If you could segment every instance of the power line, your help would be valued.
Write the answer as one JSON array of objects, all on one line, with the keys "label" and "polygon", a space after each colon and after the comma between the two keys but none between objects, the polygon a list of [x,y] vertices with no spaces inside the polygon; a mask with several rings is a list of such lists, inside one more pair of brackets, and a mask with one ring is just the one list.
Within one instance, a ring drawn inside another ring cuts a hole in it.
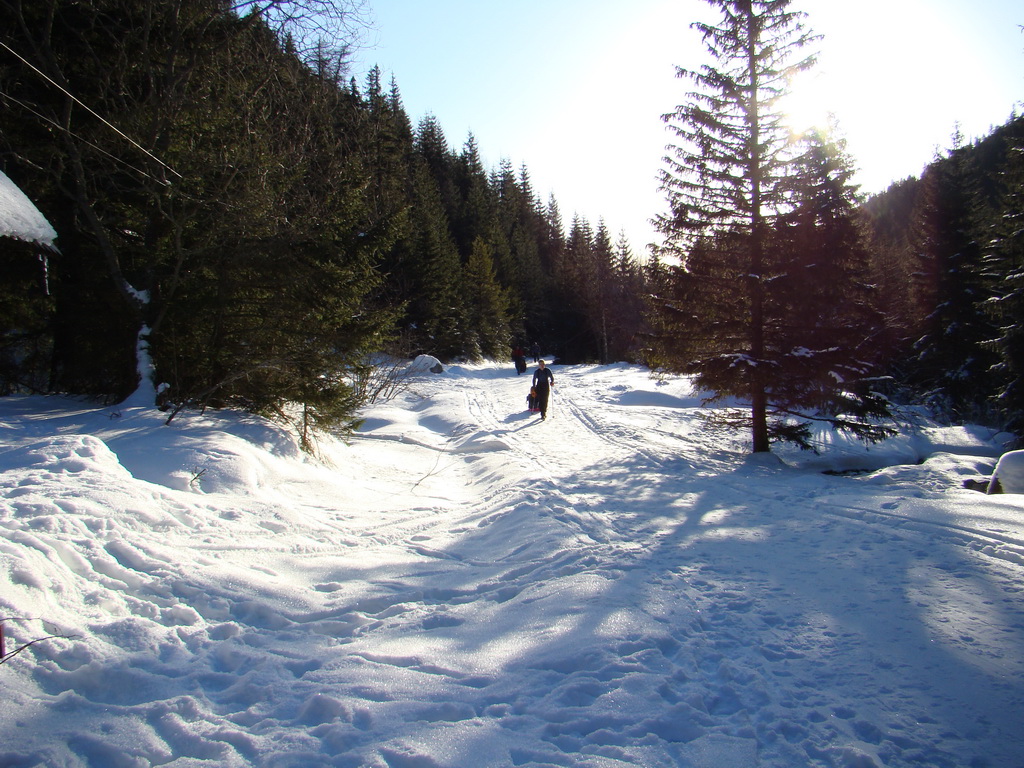
[{"label": "power line", "polygon": [[180,179],[183,176],[143,147],[137,142],[108,121],[50,77],[35,66],[1,40],[0,45],[32,70],[75,102],[120,136]]},{"label": "power line", "polygon": [[42,114],[23,102],[0,90],[0,98],[18,105],[31,114],[43,121],[66,133],[89,147],[149,179],[165,186],[169,186],[170,182],[162,179],[158,179],[151,174],[137,167],[79,135],[59,123],[52,118]]}]

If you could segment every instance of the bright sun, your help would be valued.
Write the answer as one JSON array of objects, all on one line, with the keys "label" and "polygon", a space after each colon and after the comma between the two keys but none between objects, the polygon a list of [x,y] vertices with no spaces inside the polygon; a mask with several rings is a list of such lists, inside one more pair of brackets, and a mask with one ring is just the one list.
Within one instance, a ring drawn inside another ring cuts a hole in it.
[{"label": "bright sun", "polygon": [[830,92],[821,74],[803,73],[794,79],[790,92],[780,103],[788,126],[793,133],[801,133],[812,128],[826,128],[834,111]]}]

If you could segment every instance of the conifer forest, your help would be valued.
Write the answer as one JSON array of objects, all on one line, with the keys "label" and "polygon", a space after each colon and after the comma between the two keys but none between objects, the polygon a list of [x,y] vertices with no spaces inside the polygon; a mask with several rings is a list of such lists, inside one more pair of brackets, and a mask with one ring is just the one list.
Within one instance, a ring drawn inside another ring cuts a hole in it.
[{"label": "conifer forest", "polygon": [[[365,393],[355,383],[380,356],[432,355],[443,361],[509,358],[513,346],[537,344],[563,362],[642,362],[657,370],[692,373],[712,392],[752,399],[755,451],[775,440],[807,441],[807,425],[820,418],[872,440],[882,435],[893,403],[917,403],[952,421],[974,421],[1024,431],[1024,119],[1014,115],[980,141],[954,136],[925,172],[866,200],[850,181],[855,165],[839,137],[823,130],[794,139],[780,132],[771,101],[758,95],[792,69],[813,66],[813,40],[790,2],[717,0],[727,20],[704,35],[715,62],[703,71],[685,72],[678,111],[664,117],[678,141],[660,177],[669,213],[651,212],[665,243],[645,253],[600,221],[565,220],[555,196],[539,200],[527,164],[484,167],[476,137],[446,137],[436,116],[408,116],[398,83],[375,69],[359,82],[349,74],[345,29],[357,7],[330,0],[0,0],[0,168],[43,211],[59,235],[54,251],[0,238],[0,393],[67,393],[118,402],[138,386],[137,346],[143,338],[155,368],[160,407],[235,407],[272,416],[297,405],[312,427],[343,430],[353,424]],[[761,63],[759,72],[727,59],[737,44]],[[741,176],[756,182],[744,191],[727,181]],[[764,112],[752,127],[748,98]]]}]

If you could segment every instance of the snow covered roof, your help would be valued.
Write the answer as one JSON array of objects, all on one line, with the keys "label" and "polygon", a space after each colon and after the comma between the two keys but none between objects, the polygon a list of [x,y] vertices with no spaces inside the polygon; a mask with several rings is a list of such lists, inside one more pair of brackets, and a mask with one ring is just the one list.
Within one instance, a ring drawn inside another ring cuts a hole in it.
[{"label": "snow covered roof", "polygon": [[9,237],[51,248],[55,248],[54,242],[57,236],[55,230],[27,196],[0,170],[0,237]]}]

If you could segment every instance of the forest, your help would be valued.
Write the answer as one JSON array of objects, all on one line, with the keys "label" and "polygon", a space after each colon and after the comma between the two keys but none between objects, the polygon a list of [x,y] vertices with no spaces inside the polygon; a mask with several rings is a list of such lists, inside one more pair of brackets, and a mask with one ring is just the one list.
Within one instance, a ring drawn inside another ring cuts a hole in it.
[{"label": "forest", "polygon": [[[806,136],[780,190],[786,211],[754,228],[767,233],[757,254],[771,264],[747,291],[753,270],[719,258],[738,249],[738,229],[722,229],[650,254],[635,254],[625,235],[580,217],[564,222],[556,199],[538,200],[527,165],[485,168],[472,134],[457,148],[429,113],[414,124],[403,105],[399,85],[375,68],[359,83],[348,74],[344,39],[310,38],[309,13],[331,9],[342,24],[348,7],[336,2],[227,2],[223,0],[0,0],[0,168],[29,195],[58,231],[57,251],[42,254],[26,244],[0,239],[0,393],[65,393],[118,402],[138,386],[137,345],[142,338],[155,364],[161,408],[234,407],[273,416],[298,408],[300,429],[350,429],[366,393],[357,385],[380,355],[431,354],[442,360],[508,359],[512,346],[536,342],[563,362],[642,361],[657,370],[694,371],[694,361],[718,355],[703,371],[714,391],[729,392],[720,370],[749,295],[788,351],[771,364],[798,366],[778,378],[772,396],[783,402],[771,439],[806,439],[784,419],[809,415],[787,404],[837,405],[807,398],[807,381],[843,374],[869,415],[887,414],[885,401],[920,402],[950,420],[975,420],[1021,431],[1024,401],[1019,382],[1024,353],[1020,316],[1024,308],[1024,120],[1014,116],[979,142],[957,138],[923,173],[865,201],[849,183],[852,163],[834,136]],[[686,229],[671,215],[659,223],[672,231]],[[846,357],[798,353],[840,348]],[[663,183],[673,201],[672,168]],[[756,359],[769,359],[760,336]]]}]

